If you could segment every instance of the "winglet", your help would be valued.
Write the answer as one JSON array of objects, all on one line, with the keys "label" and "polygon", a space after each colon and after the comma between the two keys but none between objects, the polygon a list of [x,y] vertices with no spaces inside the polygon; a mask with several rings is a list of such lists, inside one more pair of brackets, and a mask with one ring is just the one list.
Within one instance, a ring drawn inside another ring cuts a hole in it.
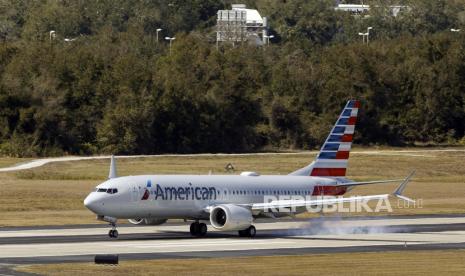
[{"label": "winglet", "polygon": [[110,168],[109,170],[109,174],[108,178],[110,179],[118,177],[117,176],[116,161],[114,155],[112,155],[111,158]]},{"label": "winglet", "polygon": [[415,173],[415,171],[412,171],[403,181],[397,188],[394,192],[393,195],[398,198],[406,201],[409,202],[415,203],[415,200],[409,198],[402,195],[402,193],[411,179]]}]

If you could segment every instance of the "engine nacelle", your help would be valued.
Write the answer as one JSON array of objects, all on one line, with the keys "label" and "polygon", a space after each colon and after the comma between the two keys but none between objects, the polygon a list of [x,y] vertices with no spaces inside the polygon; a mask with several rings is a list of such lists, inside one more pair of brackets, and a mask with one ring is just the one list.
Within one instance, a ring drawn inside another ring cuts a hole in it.
[{"label": "engine nacelle", "polygon": [[210,221],[212,226],[216,229],[225,231],[232,230],[243,230],[247,228],[251,225],[253,221],[253,217],[251,211],[248,209],[240,206],[229,204],[223,204],[225,205],[220,205],[213,208],[210,213]]},{"label": "engine nacelle", "polygon": [[147,219],[131,219],[127,220],[132,224],[139,225],[159,225],[163,224],[168,220],[166,219],[149,219],[145,218]]}]

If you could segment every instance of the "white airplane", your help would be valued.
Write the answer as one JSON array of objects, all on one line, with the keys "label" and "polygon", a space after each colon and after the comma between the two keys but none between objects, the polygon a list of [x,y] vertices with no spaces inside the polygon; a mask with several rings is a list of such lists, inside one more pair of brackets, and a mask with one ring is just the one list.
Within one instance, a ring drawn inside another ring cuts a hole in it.
[{"label": "white airplane", "polygon": [[361,182],[355,182],[345,178],[346,170],[353,137],[354,129],[360,102],[351,99],[346,105],[322,147],[316,159],[311,164],[288,175],[260,175],[254,172],[244,172],[239,175],[144,175],[117,177],[115,160],[112,155],[110,167],[109,179],[96,187],[84,200],[84,205],[97,215],[97,219],[109,222],[113,229],[109,231],[110,238],[118,238],[116,223],[118,219],[129,219],[129,223],[138,224],[159,225],[164,223],[169,219],[181,219],[193,221],[190,227],[190,233],[194,236],[206,236],[207,226],[204,222],[209,222],[213,228],[222,231],[239,231],[239,236],[252,237],[256,235],[256,229],[252,224],[257,217],[274,218],[304,212],[310,207],[331,205],[349,202],[387,199],[391,194],[351,197],[326,197],[343,195],[354,186],[393,182],[402,182],[392,195],[407,201],[414,201],[401,195],[413,173],[404,179]]}]

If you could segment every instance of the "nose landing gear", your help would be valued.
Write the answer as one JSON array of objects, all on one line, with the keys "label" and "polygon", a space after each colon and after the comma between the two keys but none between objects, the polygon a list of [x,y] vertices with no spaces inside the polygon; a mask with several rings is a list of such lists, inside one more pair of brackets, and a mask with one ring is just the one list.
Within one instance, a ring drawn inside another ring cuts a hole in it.
[{"label": "nose landing gear", "polygon": [[110,223],[110,224],[112,227],[112,229],[110,230],[108,234],[110,238],[116,238],[114,239],[118,238],[118,234],[119,235],[117,230],[116,227],[116,223]]},{"label": "nose landing gear", "polygon": [[115,230],[110,230],[108,235],[109,235],[110,238],[118,238],[118,232],[115,228]]},{"label": "nose landing gear", "polygon": [[108,233],[108,236],[111,238],[118,238],[118,232],[116,228],[117,219],[113,217],[105,216],[98,215],[97,218],[99,220],[104,221],[109,223],[112,228]]},{"label": "nose landing gear", "polygon": [[190,225],[190,232],[192,236],[200,237],[204,237],[206,235],[207,231],[207,227],[205,223],[200,223],[197,221]]}]

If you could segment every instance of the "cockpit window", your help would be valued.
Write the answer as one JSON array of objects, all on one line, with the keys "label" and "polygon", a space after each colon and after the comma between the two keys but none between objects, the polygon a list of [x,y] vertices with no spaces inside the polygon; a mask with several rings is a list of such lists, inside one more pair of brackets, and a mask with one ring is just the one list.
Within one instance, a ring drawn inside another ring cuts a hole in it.
[{"label": "cockpit window", "polygon": [[111,194],[115,194],[119,191],[115,188],[111,188],[107,190],[107,193]]},{"label": "cockpit window", "polygon": [[97,188],[96,187],[95,192],[101,192],[105,193],[105,192],[109,194],[116,194],[118,191],[118,189],[114,188]]}]

